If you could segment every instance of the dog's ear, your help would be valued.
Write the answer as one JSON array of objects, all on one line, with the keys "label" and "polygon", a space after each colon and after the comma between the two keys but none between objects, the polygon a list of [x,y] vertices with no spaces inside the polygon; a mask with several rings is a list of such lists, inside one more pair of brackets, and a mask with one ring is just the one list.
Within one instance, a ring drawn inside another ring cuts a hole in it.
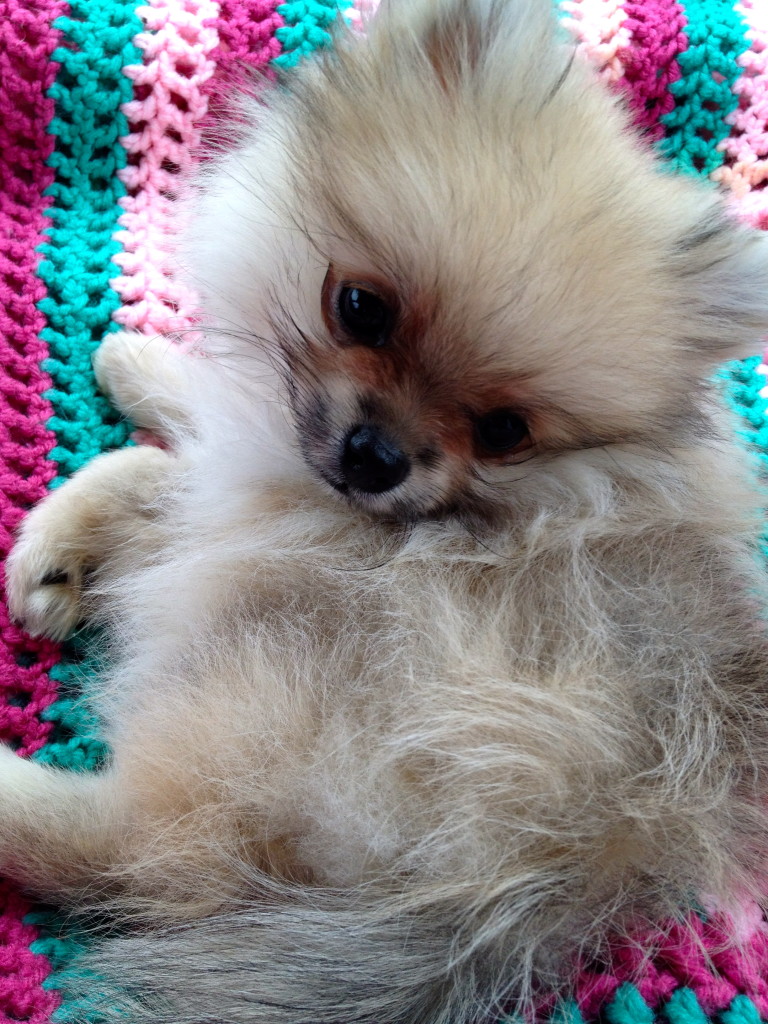
[{"label": "dog's ear", "polygon": [[721,361],[756,354],[768,335],[768,235],[741,226],[724,212],[720,211],[680,237],[674,258],[675,272],[682,287],[683,305],[682,339],[686,347],[694,350],[708,364],[715,365]]},{"label": "dog's ear", "polygon": [[498,32],[498,17],[494,17],[499,5],[479,0],[452,0],[452,2],[438,4],[431,17],[427,18],[421,28],[421,46],[442,87],[448,90],[469,72],[476,71]]},{"label": "dog's ear", "polygon": [[518,58],[527,52],[517,45],[519,36],[536,37],[543,42],[550,42],[555,24],[548,0],[407,0],[384,0],[377,20],[386,33],[409,36],[411,43],[415,42],[444,90],[450,92],[473,76],[491,54],[506,42],[514,41]]}]

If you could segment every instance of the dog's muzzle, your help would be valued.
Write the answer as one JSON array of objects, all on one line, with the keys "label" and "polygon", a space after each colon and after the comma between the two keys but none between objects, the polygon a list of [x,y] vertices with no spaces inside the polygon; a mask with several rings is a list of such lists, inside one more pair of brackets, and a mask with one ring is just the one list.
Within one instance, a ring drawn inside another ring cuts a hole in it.
[{"label": "dog's muzzle", "polygon": [[402,483],[410,471],[410,460],[397,446],[378,432],[373,426],[361,425],[352,428],[343,441],[340,465],[341,474],[348,485],[356,490],[371,494],[379,494],[390,490]]}]

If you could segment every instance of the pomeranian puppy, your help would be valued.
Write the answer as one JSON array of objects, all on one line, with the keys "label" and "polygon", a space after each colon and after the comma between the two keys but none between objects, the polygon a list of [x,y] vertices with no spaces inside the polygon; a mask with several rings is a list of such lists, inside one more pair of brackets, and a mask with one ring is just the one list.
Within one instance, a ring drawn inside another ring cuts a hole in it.
[{"label": "pomeranian puppy", "polygon": [[240,117],[239,141],[207,170],[195,196],[182,257],[203,294],[207,321],[201,358],[159,340],[111,334],[96,355],[98,380],[128,416],[166,441],[99,457],[29,515],[7,569],[12,613],[33,632],[63,638],[83,616],[107,623],[114,656],[99,698],[113,757],[103,772],[75,775],[24,761],[5,749],[0,762],[0,860],[4,871],[34,891],[78,907],[101,899],[132,927],[93,954],[106,989],[103,1011],[131,1021],[263,1024],[469,1024],[501,1010],[529,1008],[548,985],[566,987],[581,950],[599,951],[610,933],[703,903],[726,909],[764,893],[768,719],[764,571],[757,554],[762,502],[709,381],[720,360],[753,352],[768,324],[767,242],[729,220],[712,188],[670,175],[631,133],[626,114],[558,35],[546,0],[404,0],[382,10],[365,39],[341,31],[334,51],[307,64]]}]

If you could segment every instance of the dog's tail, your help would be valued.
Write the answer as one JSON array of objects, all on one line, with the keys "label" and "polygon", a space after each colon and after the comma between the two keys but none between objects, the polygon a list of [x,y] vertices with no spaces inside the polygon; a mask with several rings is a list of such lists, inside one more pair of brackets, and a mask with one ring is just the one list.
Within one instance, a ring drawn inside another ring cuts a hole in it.
[{"label": "dog's tail", "polygon": [[118,1020],[127,1024],[291,1024],[464,1024],[496,1018],[511,998],[519,1007],[522,962],[499,942],[498,930],[491,925],[492,941],[479,921],[462,922],[451,902],[433,901],[426,907],[404,909],[384,898],[377,901],[341,894],[306,892],[291,905],[259,905],[173,928],[96,943],[64,986],[69,1009],[80,1004],[79,1020]]}]

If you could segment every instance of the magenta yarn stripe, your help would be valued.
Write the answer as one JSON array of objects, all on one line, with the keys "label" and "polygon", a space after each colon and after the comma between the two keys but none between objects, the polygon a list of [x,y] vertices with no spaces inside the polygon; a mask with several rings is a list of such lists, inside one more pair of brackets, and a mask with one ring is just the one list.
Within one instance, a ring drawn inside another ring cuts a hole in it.
[{"label": "magenta yarn stripe", "polygon": [[[46,291],[36,274],[40,259],[36,250],[47,226],[45,189],[53,182],[53,172],[45,165],[55,142],[47,131],[55,109],[47,94],[58,69],[50,58],[61,37],[51,24],[66,9],[62,0],[0,0],[0,304],[0,556],[7,556],[15,529],[28,508],[43,496],[56,468],[47,458],[56,440],[45,426],[53,411],[41,395],[51,382],[38,366],[49,351],[39,335],[46,321],[36,306]],[[15,745],[21,754],[29,754],[43,746],[52,726],[39,720],[39,713],[55,699],[55,687],[46,672],[58,659],[56,645],[28,638],[10,622],[3,593],[0,599],[0,740]],[[23,922],[30,905],[7,883],[0,884],[0,1019],[46,1024],[59,1002],[57,994],[42,987],[51,970],[46,958],[31,951],[30,945],[37,937],[37,930]]]},{"label": "magenta yarn stripe", "polygon": [[[47,130],[54,113],[54,104],[46,95],[58,68],[50,59],[60,35],[51,24],[66,8],[62,0],[0,0],[0,179],[4,183],[0,196],[0,481],[0,555],[5,556],[11,546],[13,533],[28,508],[43,495],[56,467],[46,458],[56,442],[53,434],[45,428],[52,411],[42,394],[51,384],[38,365],[49,353],[39,334],[46,320],[36,307],[46,290],[36,273],[40,260],[36,248],[45,238],[47,200],[42,193],[53,181],[53,171],[45,165],[55,142]],[[18,747],[20,753],[29,754],[43,746],[51,727],[39,720],[39,713],[55,699],[55,687],[46,672],[58,659],[56,645],[28,638],[9,621],[4,596],[0,603],[0,739]]]},{"label": "magenta yarn stripe", "polygon": [[216,70],[210,85],[210,123],[214,124],[226,108],[233,91],[239,85],[248,85],[247,69],[252,68],[264,73],[269,73],[269,63],[281,53],[282,47],[276,36],[277,29],[284,27],[284,19],[275,9],[282,0],[221,0],[219,16],[216,25],[220,43],[215,55]]},{"label": "magenta yarn stripe", "polygon": [[674,108],[674,98],[668,87],[681,76],[677,56],[687,48],[688,42],[685,34],[686,18],[682,5],[674,0],[624,0],[627,19],[625,25],[631,34],[630,46],[621,56],[625,70],[622,86],[627,90],[637,126],[647,131],[650,140],[656,141],[663,136],[664,129],[659,119]]},{"label": "magenta yarn stripe", "polygon": [[284,19],[275,9],[282,0],[222,0],[219,18],[216,25],[220,40],[220,48],[218,56],[218,71],[227,75],[232,63],[245,63],[250,67],[262,68],[281,52],[281,45],[275,37],[276,30],[284,26]]}]

